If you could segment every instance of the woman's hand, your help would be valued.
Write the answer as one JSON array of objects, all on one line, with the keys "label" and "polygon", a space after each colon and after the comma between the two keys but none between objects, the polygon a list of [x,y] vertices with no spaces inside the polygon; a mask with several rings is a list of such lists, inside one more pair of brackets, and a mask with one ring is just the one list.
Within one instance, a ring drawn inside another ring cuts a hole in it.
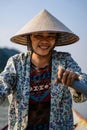
[{"label": "woman's hand", "polygon": [[59,66],[58,69],[57,77],[56,81],[57,85],[59,83],[61,83],[67,86],[71,86],[74,80],[79,80],[79,75],[78,74],[74,72],[63,68],[64,67]]}]

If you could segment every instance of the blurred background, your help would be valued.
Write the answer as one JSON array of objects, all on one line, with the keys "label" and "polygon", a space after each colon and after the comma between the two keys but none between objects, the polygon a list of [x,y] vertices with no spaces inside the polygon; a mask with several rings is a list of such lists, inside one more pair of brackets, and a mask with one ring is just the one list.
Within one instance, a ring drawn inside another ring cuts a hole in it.
[{"label": "blurred background", "polygon": [[[62,47],[57,47],[56,50],[59,51],[63,51],[70,52],[72,56],[76,61],[82,69],[83,72],[87,73],[87,57],[86,59],[87,51],[87,13],[86,15],[87,9],[87,0],[81,1],[83,0],[50,0],[16,0],[14,1],[10,0],[4,1],[6,0],[0,0],[0,71],[2,71],[6,63],[8,58],[13,55],[17,53],[23,52],[27,51],[27,50],[26,46],[19,45],[14,43],[10,42],[10,38],[18,31],[30,20],[41,11],[41,10],[46,9],[69,28],[76,34],[80,37],[80,39],[77,43],[70,45]],[[83,116],[87,118],[87,102],[83,102],[85,103],[74,103],[74,108],[80,112]],[[1,105],[0,106],[1,109],[0,114],[0,123],[3,119],[1,118],[5,116],[3,114],[7,115],[7,105],[9,103]],[[1,112],[3,109],[6,113],[6,114]],[[6,110],[5,108],[6,105]],[[1,122],[0,125],[1,127]],[[2,117],[1,115],[2,113]]]}]

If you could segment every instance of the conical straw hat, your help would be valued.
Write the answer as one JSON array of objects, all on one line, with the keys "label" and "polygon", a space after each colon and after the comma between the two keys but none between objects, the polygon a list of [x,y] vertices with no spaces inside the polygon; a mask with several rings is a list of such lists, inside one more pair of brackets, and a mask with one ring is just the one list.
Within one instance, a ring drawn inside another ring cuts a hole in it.
[{"label": "conical straw hat", "polygon": [[56,44],[56,46],[60,46],[67,45],[74,43],[79,40],[79,37],[75,34],[68,28],[55,17],[46,10],[43,10],[30,21],[20,30],[16,33],[16,35],[11,38],[11,40],[12,42],[24,45],[27,45],[27,35],[31,34],[32,33],[39,32],[43,32],[43,31],[47,32],[51,32],[58,33],[58,38]]}]

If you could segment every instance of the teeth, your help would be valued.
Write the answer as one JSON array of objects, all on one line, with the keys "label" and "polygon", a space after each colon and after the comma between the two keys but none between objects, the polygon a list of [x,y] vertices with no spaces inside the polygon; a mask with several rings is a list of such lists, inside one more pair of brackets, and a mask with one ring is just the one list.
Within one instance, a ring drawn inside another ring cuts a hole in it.
[{"label": "teeth", "polygon": [[47,49],[48,47],[49,46],[45,47],[47,46],[40,46],[41,49]]}]

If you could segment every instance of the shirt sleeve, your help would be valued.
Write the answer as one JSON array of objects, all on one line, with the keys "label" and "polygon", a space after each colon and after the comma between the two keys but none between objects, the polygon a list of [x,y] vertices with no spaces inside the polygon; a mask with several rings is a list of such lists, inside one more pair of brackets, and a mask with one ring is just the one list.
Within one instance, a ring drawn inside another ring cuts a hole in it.
[{"label": "shirt sleeve", "polygon": [[[71,56],[68,52],[67,54],[66,61],[66,69],[68,69],[75,72],[75,73],[79,74],[79,80],[85,84],[87,85],[87,74],[83,73],[82,72],[81,68],[80,67],[77,63]],[[82,94],[79,87],[79,92],[74,89],[73,90],[73,86],[72,89],[70,86],[70,90],[73,97],[73,100],[76,102],[83,102],[87,100],[87,94],[86,96],[83,92]],[[83,86],[82,85],[82,87],[83,87]]]},{"label": "shirt sleeve", "polygon": [[16,77],[16,71],[14,61],[12,56],[8,61],[6,66],[4,70],[0,75],[0,102],[3,102],[7,96],[13,92],[16,88],[16,80],[17,82]]}]

